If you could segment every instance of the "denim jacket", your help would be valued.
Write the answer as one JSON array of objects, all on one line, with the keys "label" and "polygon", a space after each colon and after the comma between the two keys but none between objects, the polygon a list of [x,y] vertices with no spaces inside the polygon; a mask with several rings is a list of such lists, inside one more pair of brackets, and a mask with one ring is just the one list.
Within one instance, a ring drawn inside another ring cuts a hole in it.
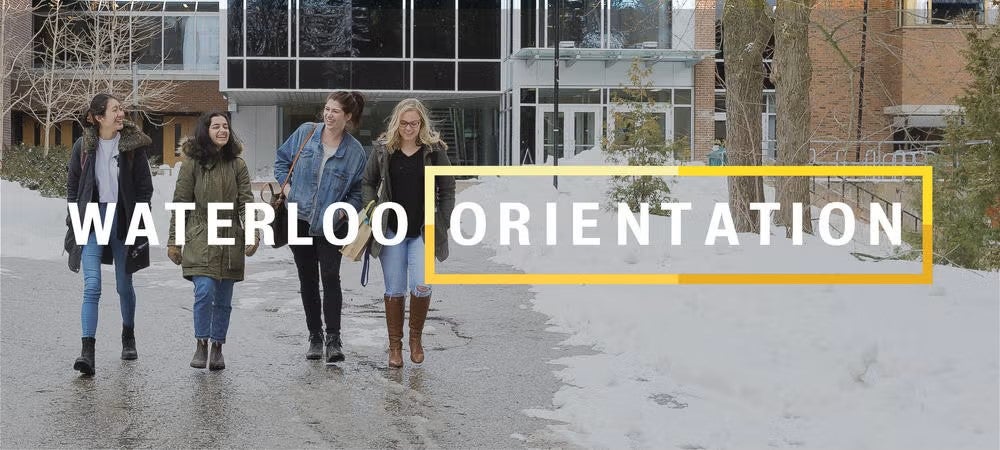
[{"label": "denim jacket", "polygon": [[[307,221],[310,225],[309,234],[315,236],[323,236],[323,214],[332,203],[343,201],[349,203],[357,210],[361,210],[362,190],[361,182],[367,158],[366,152],[358,140],[345,131],[340,144],[334,155],[323,164],[324,152],[322,142],[323,123],[316,124],[307,122],[302,125],[278,148],[274,168],[274,175],[279,184],[284,183],[291,165],[302,142],[315,127],[315,131],[304,147],[292,174],[291,188],[288,194],[288,202],[297,204],[298,219]],[[346,220],[346,217],[334,222],[334,229],[338,228],[342,222]],[[321,182],[319,170],[323,171]]]}]

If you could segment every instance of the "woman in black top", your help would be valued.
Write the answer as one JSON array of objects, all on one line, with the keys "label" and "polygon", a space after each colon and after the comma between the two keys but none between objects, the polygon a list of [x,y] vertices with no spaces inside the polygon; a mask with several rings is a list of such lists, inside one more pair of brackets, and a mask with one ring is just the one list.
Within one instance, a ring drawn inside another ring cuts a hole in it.
[{"label": "woman in black top", "polygon": [[[429,165],[450,165],[445,144],[429,122],[427,110],[419,100],[407,99],[400,102],[393,111],[387,131],[377,141],[368,161],[363,182],[364,205],[373,200],[399,203],[405,213],[405,217],[398,217],[390,211],[383,221],[383,234],[396,244],[383,246],[376,241],[371,242],[371,254],[381,261],[386,289],[384,297],[389,341],[389,367],[402,367],[402,338],[405,295],[410,294],[409,342],[412,362],[423,363],[424,355],[421,340],[423,327],[429,308],[432,290],[424,281],[424,168]],[[437,176],[436,183],[435,255],[442,262],[448,257],[447,224],[454,206],[455,192],[454,178],[450,176]]]}]

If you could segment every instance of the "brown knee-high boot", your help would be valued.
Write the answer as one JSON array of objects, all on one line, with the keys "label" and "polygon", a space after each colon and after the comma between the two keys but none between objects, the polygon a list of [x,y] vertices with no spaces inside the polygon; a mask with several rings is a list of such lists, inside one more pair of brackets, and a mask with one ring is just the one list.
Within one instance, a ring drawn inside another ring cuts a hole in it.
[{"label": "brown knee-high boot", "polygon": [[422,347],[422,332],[429,308],[431,297],[417,297],[411,293],[410,300],[409,335],[409,343],[412,362],[419,364],[424,361],[424,351]]},{"label": "brown knee-high boot", "polygon": [[389,351],[388,366],[398,368],[403,366],[402,349],[402,344],[404,313],[404,301],[405,297],[393,297],[385,296],[386,322],[388,331],[389,345]]}]

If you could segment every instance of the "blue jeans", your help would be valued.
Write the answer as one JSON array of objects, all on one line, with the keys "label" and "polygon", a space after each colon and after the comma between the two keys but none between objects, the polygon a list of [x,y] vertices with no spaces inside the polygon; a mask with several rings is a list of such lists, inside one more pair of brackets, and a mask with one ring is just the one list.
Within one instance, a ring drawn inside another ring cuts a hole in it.
[{"label": "blue jeans", "polygon": [[[421,236],[410,238],[406,238],[397,245],[383,247],[379,256],[383,272],[386,292],[385,296],[396,297],[405,296],[408,292],[418,297],[429,297],[432,292],[431,286],[424,283],[424,243]],[[395,233],[389,229],[386,234],[388,239],[392,239]]]},{"label": "blue jeans", "polygon": [[234,280],[221,280],[205,276],[192,276],[194,287],[194,296],[195,300],[193,310],[195,339],[210,339],[215,342],[225,343],[231,315]]},{"label": "blue jeans", "polygon": [[[101,262],[104,246],[98,244],[96,235],[92,230],[81,252],[81,264],[84,280],[83,301],[81,313],[82,333],[84,337],[95,337],[98,320],[99,311],[98,307],[101,295],[102,285]],[[117,291],[119,298],[123,327],[134,327],[136,297],[133,285],[132,275],[126,272],[126,247],[122,239],[117,237],[119,225],[116,213],[111,224],[110,238],[107,245],[110,246],[113,257]],[[101,202],[99,209],[103,220],[107,205]]]}]

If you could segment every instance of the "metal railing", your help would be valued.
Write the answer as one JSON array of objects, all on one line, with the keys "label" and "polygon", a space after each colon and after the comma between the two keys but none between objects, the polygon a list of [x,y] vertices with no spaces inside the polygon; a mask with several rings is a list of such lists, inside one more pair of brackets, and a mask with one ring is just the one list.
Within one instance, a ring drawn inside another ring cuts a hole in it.
[{"label": "metal railing", "polygon": [[941,146],[942,141],[899,141],[893,140],[871,141],[848,141],[814,140],[810,142],[811,164],[818,165],[923,165],[928,164],[928,157],[937,153],[931,149]]},{"label": "metal railing", "polygon": [[[885,211],[891,211],[891,204],[895,203],[880,196],[863,187],[859,182],[842,177],[827,176],[824,187],[821,181],[822,177],[811,177],[810,192],[817,197],[823,197],[818,188],[825,188],[827,192],[837,193],[838,189],[834,188],[834,184],[839,184],[839,193],[841,200],[854,206],[863,213],[865,219],[870,220],[870,203],[877,203],[883,205]],[[921,232],[922,224],[922,217],[901,206],[901,214],[904,225],[908,222],[913,224],[912,230],[917,233]],[[854,193],[853,199],[848,195]],[[867,203],[863,201],[867,197]]]}]

